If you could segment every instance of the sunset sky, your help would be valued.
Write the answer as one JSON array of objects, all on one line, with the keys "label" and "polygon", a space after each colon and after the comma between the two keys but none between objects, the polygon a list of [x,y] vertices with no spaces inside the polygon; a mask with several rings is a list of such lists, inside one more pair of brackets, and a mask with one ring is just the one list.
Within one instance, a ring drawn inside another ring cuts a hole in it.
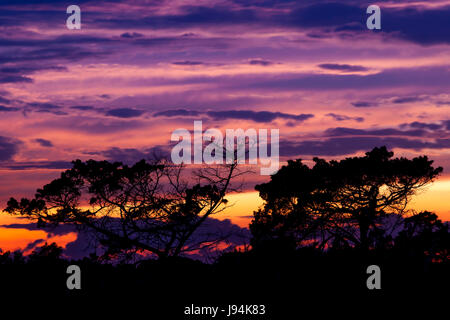
[{"label": "sunset sky", "polygon": [[[414,209],[435,211],[444,220],[450,220],[450,1],[389,1],[365,2],[349,0],[326,1],[272,0],[216,0],[104,1],[0,0],[0,209],[5,208],[8,197],[33,196],[35,190],[58,176],[75,159],[108,159],[131,163],[149,156],[154,151],[170,151],[172,131],[178,128],[193,130],[193,120],[203,120],[203,128],[280,129],[280,160],[303,158],[308,164],[314,156],[333,159],[362,154],[376,146],[387,145],[398,156],[411,157],[426,154],[444,169],[443,175],[414,201]],[[267,176],[252,176],[247,182],[242,194],[229,196],[235,205],[219,219],[227,218],[241,227],[246,227],[253,212],[262,202],[253,188],[254,184],[268,180]],[[51,235],[36,230],[0,228],[0,249],[30,248],[30,243],[47,237],[63,245],[75,239],[77,234]],[[382,26],[381,32],[366,29],[366,9],[371,3],[381,6]],[[75,3],[81,7],[81,30],[68,30],[66,7]],[[0,214],[0,225],[23,222]]]}]

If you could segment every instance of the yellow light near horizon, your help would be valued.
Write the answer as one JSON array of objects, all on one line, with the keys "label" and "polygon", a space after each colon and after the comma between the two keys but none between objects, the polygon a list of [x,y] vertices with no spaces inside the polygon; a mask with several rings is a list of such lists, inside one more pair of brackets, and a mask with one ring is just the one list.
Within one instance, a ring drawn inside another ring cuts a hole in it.
[{"label": "yellow light near horizon", "polygon": [[253,212],[263,205],[263,200],[259,197],[259,193],[255,191],[250,192],[235,193],[228,195],[225,197],[229,202],[229,207],[225,211],[214,216],[213,217],[220,220],[230,219],[234,223],[241,227],[247,227],[251,221],[253,214]]},{"label": "yellow light near horizon", "polygon": [[[442,221],[450,221],[450,179],[442,179],[434,182],[427,186],[422,190],[420,190],[416,196],[412,198],[409,208],[413,209],[419,212],[425,210],[436,213]],[[232,194],[226,197],[233,205],[222,213],[221,213],[214,217],[220,220],[229,219],[241,227],[247,227],[252,218],[253,212],[263,205],[263,201],[259,196],[258,192],[243,192],[245,193]]]},{"label": "yellow light near horizon", "polygon": [[450,221],[450,180],[437,180],[418,193],[411,201],[410,207],[418,212],[426,210],[437,214],[441,220],[446,221]]}]

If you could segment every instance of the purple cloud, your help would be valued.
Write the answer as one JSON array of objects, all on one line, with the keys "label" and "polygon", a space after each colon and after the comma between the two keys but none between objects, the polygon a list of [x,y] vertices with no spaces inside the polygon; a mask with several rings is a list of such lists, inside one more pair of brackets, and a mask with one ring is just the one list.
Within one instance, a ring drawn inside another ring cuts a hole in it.
[{"label": "purple cloud", "polygon": [[369,70],[365,67],[357,65],[339,64],[332,64],[328,63],[326,64],[320,64],[319,67],[323,69],[336,71],[349,72],[355,72],[365,71]]},{"label": "purple cloud", "polygon": [[14,157],[13,156],[17,154],[19,150],[19,146],[21,142],[8,137],[0,136],[0,161],[5,161],[10,160]]},{"label": "purple cloud", "polygon": [[144,112],[145,111],[129,108],[115,108],[117,109],[113,109],[109,110],[105,113],[106,115],[120,118],[130,118],[137,117],[141,116]]},{"label": "purple cloud", "polygon": [[349,116],[332,113],[329,113],[325,115],[331,117],[337,121],[343,121],[352,120],[358,122],[363,122],[364,120],[364,118],[362,117],[351,117]]},{"label": "purple cloud", "polygon": [[35,139],[34,141],[43,147],[53,147],[53,145],[51,141],[45,139],[39,138]]}]

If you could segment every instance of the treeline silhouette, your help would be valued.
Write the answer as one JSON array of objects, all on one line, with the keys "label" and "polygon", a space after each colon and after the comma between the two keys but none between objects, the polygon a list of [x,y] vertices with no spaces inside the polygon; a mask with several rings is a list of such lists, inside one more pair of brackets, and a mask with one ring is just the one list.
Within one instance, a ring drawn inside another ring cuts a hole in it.
[{"label": "treeline silhouette", "polygon": [[[10,199],[5,212],[34,220],[42,227],[71,224],[93,233],[105,252],[101,256],[93,255],[76,261],[63,256],[63,249],[53,243],[37,248],[27,257],[20,252],[0,252],[0,283],[14,292],[50,292],[68,296],[99,295],[106,294],[129,295],[142,293],[152,301],[176,301],[184,303],[222,303],[231,299],[236,303],[272,304],[301,296],[317,297],[327,300],[345,293],[354,293],[366,297],[375,297],[386,294],[408,294],[447,291],[449,285],[450,245],[449,225],[430,212],[415,212],[407,207],[413,196],[443,171],[425,156],[409,159],[396,157],[384,147],[376,148],[362,156],[330,161],[315,158],[313,168],[303,164],[301,160],[290,161],[265,183],[255,187],[264,201],[263,207],[256,211],[250,229],[252,234],[251,247],[224,253],[212,264],[186,258],[184,254],[225,241],[223,235],[210,235],[201,239],[193,236],[207,218],[222,211],[227,206],[226,193],[232,191],[232,179],[241,174],[236,163],[189,172],[182,166],[175,166],[165,161],[151,162],[141,161],[132,166],[104,161],[75,161],[72,169],[63,172],[61,176],[38,190],[33,199]],[[66,285],[66,267],[71,264],[79,265],[82,271],[82,290],[67,290]],[[373,264],[381,267],[381,290],[368,290],[366,284],[368,266]],[[148,259],[134,259],[139,253],[148,253]]]}]

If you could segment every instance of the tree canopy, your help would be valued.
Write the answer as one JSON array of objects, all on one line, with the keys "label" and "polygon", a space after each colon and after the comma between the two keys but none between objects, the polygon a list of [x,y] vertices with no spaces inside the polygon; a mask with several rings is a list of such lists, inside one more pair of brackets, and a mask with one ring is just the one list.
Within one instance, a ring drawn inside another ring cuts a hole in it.
[{"label": "tree canopy", "polygon": [[268,241],[280,241],[293,247],[313,245],[319,248],[347,246],[355,246],[366,250],[376,245],[376,241],[394,229],[399,217],[405,216],[409,212],[408,205],[412,196],[438,176],[442,171],[441,167],[432,167],[433,162],[425,156],[408,159],[403,157],[393,158],[394,154],[383,147],[372,149],[361,157],[350,157],[339,161],[314,158],[314,166],[310,168],[299,159],[290,161],[271,177],[271,181],[255,186],[266,204],[254,214],[254,218],[250,227],[253,235],[253,245],[257,246]]},{"label": "tree canopy", "polygon": [[208,217],[223,210],[227,203],[225,195],[231,189],[230,180],[237,175],[236,163],[214,167],[207,167],[187,174],[184,165],[174,165],[165,161],[147,162],[143,160],[131,166],[119,162],[97,161],[91,160],[84,162],[78,160],[73,162],[73,168],[62,172],[61,176],[38,190],[34,198],[18,200],[11,198],[6,209],[9,213],[24,216],[37,221],[39,226],[66,224],[74,224],[80,228],[88,230],[96,235],[96,239],[107,249],[108,254],[127,254],[139,251],[146,251],[159,257],[177,256],[184,252],[196,250],[212,245],[222,240],[219,234],[204,235],[200,240],[192,236]]}]

